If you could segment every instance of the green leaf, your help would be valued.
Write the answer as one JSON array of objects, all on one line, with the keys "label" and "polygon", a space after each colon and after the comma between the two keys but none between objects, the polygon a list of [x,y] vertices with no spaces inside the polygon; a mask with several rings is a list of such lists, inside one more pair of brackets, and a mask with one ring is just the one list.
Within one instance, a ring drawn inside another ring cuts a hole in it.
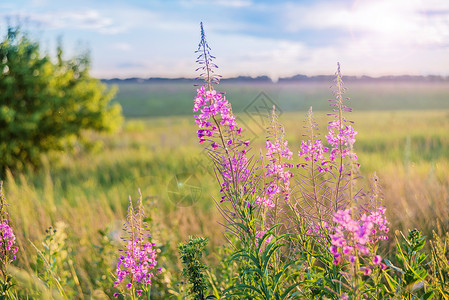
[{"label": "green leaf", "polygon": [[396,271],[401,272],[399,273],[405,274],[405,272],[401,269],[400,268],[393,265],[393,263],[387,259],[384,259],[384,260],[386,264],[386,265],[390,267]]},{"label": "green leaf", "polygon": [[435,291],[430,291],[424,294],[422,299],[425,300],[429,299],[433,299],[435,293],[433,292]]}]

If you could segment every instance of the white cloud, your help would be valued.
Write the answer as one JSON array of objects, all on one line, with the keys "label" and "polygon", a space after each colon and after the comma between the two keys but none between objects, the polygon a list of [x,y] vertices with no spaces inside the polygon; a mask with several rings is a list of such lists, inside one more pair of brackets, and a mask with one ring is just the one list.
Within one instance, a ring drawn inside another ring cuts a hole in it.
[{"label": "white cloud", "polygon": [[253,5],[253,1],[249,0],[216,0],[212,2],[209,0],[182,0],[179,2],[183,5],[193,6],[200,5],[211,5],[227,7],[233,7],[238,8],[247,7]]},{"label": "white cloud", "polygon": [[401,47],[406,46],[428,46],[447,45],[449,41],[449,23],[448,14],[429,14],[428,11],[449,11],[449,1],[442,0],[438,1],[410,0],[379,0],[375,1],[365,0],[354,1],[352,6],[344,6],[338,2],[317,2],[311,5],[291,4],[285,5],[285,29],[292,32],[310,29],[339,29],[348,30],[356,39],[368,37],[373,45],[384,44]]},{"label": "white cloud", "polygon": [[68,11],[62,10],[54,11],[50,11],[43,13],[30,12],[14,11],[4,15],[4,16],[19,17],[30,22],[40,24],[46,29],[85,29],[107,34],[113,34],[121,32],[127,28],[119,26],[112,18],[102,15],[99,11],[91,9],[85,9],[83,10],[72,10]]},{"label": "white cloud", "polygon": [[119,42],[111,44],[112,48],[117,49],[121,51],[129,52],[129,51],[133,50],[133,46],[132,48],[131,44],[124,42]]}]

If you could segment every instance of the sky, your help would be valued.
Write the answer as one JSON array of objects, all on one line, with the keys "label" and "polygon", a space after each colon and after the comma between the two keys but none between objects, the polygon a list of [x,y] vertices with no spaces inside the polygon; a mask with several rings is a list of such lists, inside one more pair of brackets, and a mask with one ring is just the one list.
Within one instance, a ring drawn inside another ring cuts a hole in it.
[{"label": "sky", "polygon": [[219,68],[218,73],[224,77],[268,75],[273,79],[300,74],[313,75],[334,73],[338,61],[341,65],[343,74],[376,76],[389,75],[438,75],[449,76],[449,0],[302,0],[298,1],[244,0],[65,0],[1,0],[0,5],[0,35],[5,36],[7,25],[21,23],[23,28],[35,39],[41,43],[42,49],[50,53],[55,50],[57,38],[61,37],[67,57],[89,49],[92,62],[91,74],[98,78],[155,77],[196,77],[196,51],[200,38],[200,22],[203,22],[207,39]]}]

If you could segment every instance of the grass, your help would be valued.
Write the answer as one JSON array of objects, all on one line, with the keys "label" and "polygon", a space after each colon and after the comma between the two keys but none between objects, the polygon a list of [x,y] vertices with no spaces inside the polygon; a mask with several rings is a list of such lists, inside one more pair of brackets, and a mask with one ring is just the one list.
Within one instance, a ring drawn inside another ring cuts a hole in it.
[{"label": "grass", "polygon": [[[210,250],[224,242],[221,233],[220,218],[211,197],[219,198],[214,176],[195,135],[196,129],[192,116],[181,116],[191,113],[193,89],[190,85],[147,85],[123,84],[117,99],[123,106],[128,119],[121,133],[111,136],[91,134],[97,145],[95,151],[87,152],[81,149],[75,154],[64,154],[57,159],[48,156],[42,171],[10,175],[5,181],[5,193],[10,205],[9,209],[20,247],[18,265],[32,274],[36,265],[37,253],[30,243],[41,245],[46,228],[62,221],[67,225],[67,248],[77,263],[69,278],[78,278],[85,297],[96,295],[111,295],[113,291],[111,278],[120,242],[121,227],[126,213],[128,194],[136,199],[138,187],[142,189],[154,239],[160,250],[160,264],[165,270],[153,288],[162,293],[181,294],[182,285],[177,286],[172,283],[180,280],[176,246],[190,235],[201,234],[211,240]],[[376,170],[384,190],[385,203],[392,228],[402,230],[417,227],[429,235],[432,229],[448,230],[449,170],[449,111],[448,92],[438,85],[433,89],[428,86],[390,86],[380,89],[369,84],[358,88],[350,87],[354,112],[349,117],[355,121],[355,129],[359,132],[355,150],[358,154],[364,183]],[[224,84],[220,89],[225,90],[245,128],[253,140],[256,149],[264,146],[263,120],[257,112],[258,102],[252,102],[261,90],[278,100],[283,112],[280,119],[285,126],[289,143],[296,152],[303,132],[302,124],[307,108],[313,103],[316,118],[322,133],[326,130],[327,115],[320,110],[328,107],[325,99],[330,98],[327,89],[321,94],[313,91],[323,90],[321,86],[250,86],[238,85],[227,88]],[[104,269],[98,270],[101,264],[106,265]],[[367,104],[363,110],[356,108]]]}]

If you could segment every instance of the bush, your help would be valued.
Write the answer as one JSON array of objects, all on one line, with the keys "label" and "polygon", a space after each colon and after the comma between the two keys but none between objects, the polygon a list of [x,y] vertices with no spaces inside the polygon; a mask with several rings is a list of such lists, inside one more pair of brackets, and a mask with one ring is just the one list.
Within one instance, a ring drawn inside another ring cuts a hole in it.
[{"label": "bush", "polygon": [[39,43],[32,40],[18,28],[9,27],[6,36],[0,44],[0,174],[4,173],[6,169],[21,170],[27,166],[36,167],[41,164],[41,154],[53,151],[73,149],[85,130],[106,131],[114,130],[122,123],[121,108],[118,104],[111,105],[110,101],[115,94],[115,89],[109,89],[97,79],[92,78],[89,74],[90,62],[88,54],[82,54],[64,61],[62,47],[58,45],[55,63],[48,54],[42,55]]}]

